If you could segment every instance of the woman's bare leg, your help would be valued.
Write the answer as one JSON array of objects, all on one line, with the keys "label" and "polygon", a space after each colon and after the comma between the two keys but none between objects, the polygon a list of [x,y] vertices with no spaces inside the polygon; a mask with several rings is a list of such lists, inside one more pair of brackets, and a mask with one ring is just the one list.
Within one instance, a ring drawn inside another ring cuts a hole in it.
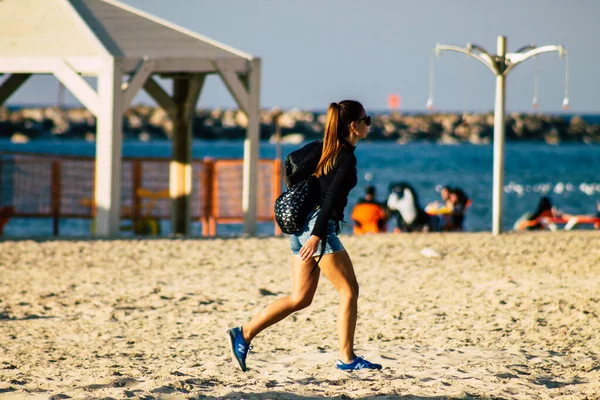
[{"label": "woman's bare leg", "polygon": [[312,259],[306,263],[298,256],[292,256],[292,263],[293,280],[292,291],[290,295],[277,300],[266,307],[252,318],[250,322],[243,326],[242,330],[244,338],[248,344],[257,335],[266,328],[282,320],[292,313],[301,309],[308,307],[311,303],[318,285],[320,273],[319,268],[313,268],[316,262]]},{"label": "woman's bare leg", "polygon": [[337,322],[337,328],[339,340],[340,352],[340,360],[345,363],[351,362],[354,357],[354,337],[357,318],[357,305],[359,289],[352,263],[347,252],[344,250],[328,255],[324,255],[319,265],[323,273],[331,282],[339,294],[340,298]]}]

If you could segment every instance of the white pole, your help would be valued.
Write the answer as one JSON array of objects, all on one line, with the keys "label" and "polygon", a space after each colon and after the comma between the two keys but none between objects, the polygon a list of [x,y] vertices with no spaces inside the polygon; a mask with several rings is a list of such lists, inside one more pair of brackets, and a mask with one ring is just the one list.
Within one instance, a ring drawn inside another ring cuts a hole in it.
[{"label": "white pole", "polygon": [[493,222],[492,231],[494,236],[499,235],[502,230],[502,199],[503,195],[504,163],[505,125],[504,117],[505,113],[505,79],[504,72],[505,68],[506,42],[506,37],[502,36],[498,36],[497,45],[497,53],[498,71],[496,75],[496,92],[494,122],[493,188]]}]

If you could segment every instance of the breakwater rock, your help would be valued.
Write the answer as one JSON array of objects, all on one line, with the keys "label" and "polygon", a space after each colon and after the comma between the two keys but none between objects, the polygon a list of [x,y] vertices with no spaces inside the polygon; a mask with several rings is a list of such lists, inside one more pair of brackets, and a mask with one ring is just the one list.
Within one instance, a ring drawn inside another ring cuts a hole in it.
[{"label": "breakwater rock", "polygon": [[[417,114],[383,113],[374,116],[368,140],[406,143],[412,141],[427,141],[441,143],[462,143],[487,144],[493,140],[493,113],[473,114],[429,113]],[[79,139],[95,141],[96,120],[90,112],[82,108],[60,109],[55,107],[11,109],[0,107],[0,138],[9,138],[16,142],[26,142],[31,139],[58,138]],[[526,140],[543,141],[554,144],[568,142],[600,143],[600,124],[587,122],[582,116],[572,115],[522,114],[508,114],[506,118],[506,137],[508,141]],[[285,111],[274,109],[261,111],[261,122],[260,135],[263,140],[274,140],[277,120],[279,125],[282,141],[298,142],[322,137],[326,117],[325,113],[292,109]],[[245,137],[247,118],[241,111],[230,109],[197,109],[193,121],[193,137],[197,139],[240,139]],[[157,107],[139,105],[126,110],[123,119],[124,138],[145,141],[169,139],[172,129],[172,123],[165,111]]]}]

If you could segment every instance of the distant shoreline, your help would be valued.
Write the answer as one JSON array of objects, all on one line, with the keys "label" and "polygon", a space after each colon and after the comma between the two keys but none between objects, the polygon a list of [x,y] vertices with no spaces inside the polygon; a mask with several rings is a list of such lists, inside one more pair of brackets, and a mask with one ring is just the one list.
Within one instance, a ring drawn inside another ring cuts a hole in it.
[{"label": "distant shoreline", "polygon": [[[427,142],[449,144],[467,143],[478,144],[490,144],[493,139],[493,112],[475,114],[424,112],[374,112],[369,136],[370,140],[402,143],[417,142]],[[0,108],[0,139],[8,139],[14,143],[25,143],[33,140],[75,139],[95,142],[96,120],[87,109],[79,108],[35,107],[12,105]],[[545,142],[550,144],[569,143],[600,143],[600,114],[577,114],[564,112],[555,114],[509,113],[506,117],[506,141]],[[326,114],[321,111],[292,109],[288,110],[261,110],[260,140],[276,141],[275,119],[278,115],[282,143],[299,143],[320,138],[324,128]],[[194,139],[213,140],[231,140],[242,139],[246,136],[247,117],[236,109],[216,109],[197,109],[194,117],[192,134]],[[144,142],[170,139],[172,123],[167,114],[161,108],[145,105],[137,105],[125,111],[123,122],[123,140],[138,140]]]}]

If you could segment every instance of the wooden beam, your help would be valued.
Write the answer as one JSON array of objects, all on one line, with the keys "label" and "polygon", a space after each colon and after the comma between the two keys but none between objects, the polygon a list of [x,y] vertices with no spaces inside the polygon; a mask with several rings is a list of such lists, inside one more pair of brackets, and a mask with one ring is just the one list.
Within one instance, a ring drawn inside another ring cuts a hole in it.
[{"label": "wooden beam", "polygon": [[125,83],[122,87],[124,99],[123,100],[123,104],[124,110],[128,108],[133,100],[139,89],[143,87],[149,77],[152,75],[153,71],[154,61],[146,59],[143,59],[139,64],[137,69],[131,77],[129,81]]},{"label": "wooden beam", "polygon": [[196,105],[200,97],[207,74],[190,74],[189,85],[190,85],[185,102],[185,120],[192,120],[195,112]]},{"label": "wooden beam", "polygon": [[219,74],[236,102],[242,111],[248,114],[250,109],[250,102],[248,90],[240,79],[238,75],[231,67],[227,65],[226,61],[215,61],[214,64],[217,69]]},{"label": "wooden beam", "polygon": [[[44,74],[49,74],[53,73],[53,64],[57,59],[53,57],[0,57],[0,70],[4,73],[21,73]],[[91,75],[97,75],[104,67],[104,62],[102,58],[91,56],[85,56],[79,57],[75,56],[73,57],[64,57],[63,60],[74,70],[82,74]]]},{"label": "wooden beam", "polygon": [[[170,57],[168,58],[153,59],[155,62],[155,73],[165,74],[178,73],[216,73],[217,71],[212,60],[207,58],[191,57]],[[246,74],[249,70],[249,60],[238,58],[228,58],[223,60],[236,72]],[[124,64],[125,72],[128,73],[134,71],[137,67],[138,60],[132,59],[126,59]]]},{"label": "wooden beam", "polygon": [[0,106],[28,79],[32,74],[11,74],[8,78],[4,80],[0,86]]},{"label": "wooden beam", "polygon": [[144,85],[144,90],[156,101],[158,105],[162,108],[168,113],[170,117],[173,117],[173,114],[176,107],[175,103],[169,94],[150,76],[146,81]]},{"label": "wooden beam", "polygon": [[261,74],[261,58],[256,58],[251,61],[251,70],[248,77],[248,110],[246,114],[248,118],[247,135],[244,144],[242,206],[244,214],[244,233],[251,235],[256,235],[258,179],[258,166],[260,138],[259,134],[260,130],[260,96]]},{"label": "wooden beam", "polygon": [[89,111],[97,117],[99,116],[99,97],[95,90],[85,81],[85,79],[76,72],[65,62],[61,60],[54,60],[51,64],[52,72],[56,77]]}]

